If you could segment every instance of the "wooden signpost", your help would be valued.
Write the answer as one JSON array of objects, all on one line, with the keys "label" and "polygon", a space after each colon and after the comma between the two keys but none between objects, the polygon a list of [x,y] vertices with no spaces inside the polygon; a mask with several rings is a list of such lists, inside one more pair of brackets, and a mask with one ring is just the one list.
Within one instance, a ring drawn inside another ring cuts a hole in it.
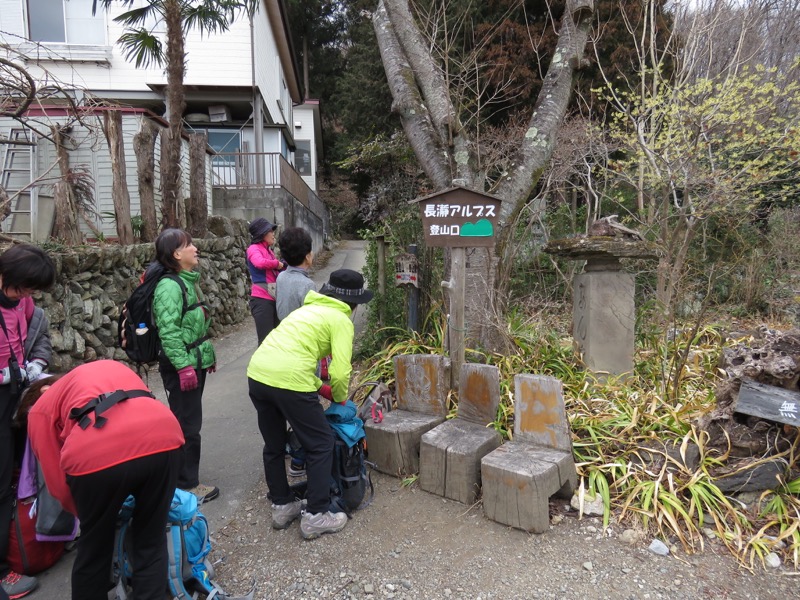
[{"label": "wooden signpost", "polygon": [[451,361],[451,389],[458,389],[461,366],[464,362],[465,334],[464,314],[466,274],[466,248],[493,247],[498,224],[501,202],[498,198],[462,187],[457,186],[411,201],[419,205],[426,246],[449,248],[451,253],[450,280],[441,284],[449,291],[448,342]]}]

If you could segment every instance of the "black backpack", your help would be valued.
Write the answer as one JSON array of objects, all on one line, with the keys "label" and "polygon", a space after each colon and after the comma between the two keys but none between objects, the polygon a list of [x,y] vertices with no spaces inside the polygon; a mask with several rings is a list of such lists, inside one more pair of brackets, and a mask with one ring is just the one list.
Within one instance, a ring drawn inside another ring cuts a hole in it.
[{"label": "black backpack", "polygon": [[[374,496],[374,487],[367,466],[374,467],[366,458],[366,451],[365,438],[360,439],[354,446],[350,447],[334,432],[334,445],[330,484],[331,492],[331,499],[330,510],[334,512],[344,512],[350,516],[354,511],[365,508],[370,504]],[[307,480],[290,485],[291,490],[296,498],[305,498],[307,491]],[[300,445],[295,433],[290,428],[288,445],[293,453]]]},{"label": "black backpack", "polygon": [[178,283],[182,291],[183,303],[182,316],[190,309],[187,305],[187,290],[183,281],[178,275],[167,270],[164,266],[157,262],[153,262],[145,271],[141,283],[137,286],[123,305],[118,322],[118,343],[125,352],[130,360],[138,364],[154,363],[157,359],[160,348],[160,341],[152,309],[154,292],[159,281],[164,277],[172,279]]},{"label": "black backpack", "polygon": [[[335,435],[334,453],[332,465],[331,482],[331,504],[342,512],[349,514],[354,511],[366,507],[371,501],[374,494],[374,490],[371,478],[367,471],[367,462],[365,456],[365,438],[360,439],[353,447],[348,447],[346,443]],[[365,499],[368,487],[370,491],[369,498]]]}]

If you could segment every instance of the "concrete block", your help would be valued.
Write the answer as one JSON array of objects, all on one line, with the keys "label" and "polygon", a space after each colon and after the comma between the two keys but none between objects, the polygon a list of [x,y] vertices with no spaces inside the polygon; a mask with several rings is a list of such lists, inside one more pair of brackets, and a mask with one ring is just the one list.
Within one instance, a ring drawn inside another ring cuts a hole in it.
[{"label": "concrete block", "polygon": [[458,418],[440,424],[422,436],[420,450],[420,472],[419,481],[421,489],[467,504],[473,504],[479,496],[481,484],[480,462],[483,457],[501,444],[501,436],[493,429]]},{"label": "concrete block", "polygon": [[591,271],[578,274],[574,280],[573,325],[573,337],[579,349],[582,353],[585,366],[592,371],[617,375],[633,372],[633,362],[635,318],[634,293],[635,288],[633,275],[620,271]]},{"label": "concrete block", "polygon": [[397,409],[385,414],[382,422],[376,423],[371,420],[365,421],[365,428],[369,460],[376,465],[376,469],[384,473],[399,477],[409,476],[419,472],[419,456],[422,435],[443,422],[445,417],[421,414],[399,409]]},{"label": "concrete block", "polygon": [[481,458],[482,502],[485,515],[494,521],[530,532],[539,533],[547,531],[549,527],[549,499],[554,493],[565,498],[570,498],[577,485],[577,476],[571,452],[539,447],[526,442],[508,442]]}]

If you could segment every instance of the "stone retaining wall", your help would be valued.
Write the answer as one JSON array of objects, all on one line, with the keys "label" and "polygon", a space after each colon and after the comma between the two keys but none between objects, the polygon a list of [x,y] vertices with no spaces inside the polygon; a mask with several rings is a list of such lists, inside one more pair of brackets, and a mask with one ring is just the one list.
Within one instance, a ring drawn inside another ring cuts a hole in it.
[{"label": "stone retaining wall", "polygon": [[[121,306],[138,282],[140,276],[154,256],[154,245],[150,243],[127,246],[110,245],[81,247],[62,252],[49,251],[57,266],[56,282],[53,288],[36,299],[36,304],[44,309],[49,319],[54,353],[51,366],[52,372],[62,372],[84,362],[103,358],[125,360],[127,355],[117,346],[117,323]],[[212,335],[219,335],[232,326],[250,318],[248,304],[250,284],[245,262],[245,253],[250,240],[245,221],[210,216],[208,224],[209,237],[195,240],[200,253],[200,290],[212,314]]]}]

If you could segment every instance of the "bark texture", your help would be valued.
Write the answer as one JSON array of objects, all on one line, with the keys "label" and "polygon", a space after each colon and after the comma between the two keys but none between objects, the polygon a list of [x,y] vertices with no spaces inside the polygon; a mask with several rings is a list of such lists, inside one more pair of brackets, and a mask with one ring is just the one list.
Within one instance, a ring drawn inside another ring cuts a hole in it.
[{"label": "bark texture", "polygon": [[124,145],[122,130],[122,115],[120,111],[111,109],[105,112],[103,116],[104,124],[104,130],[109,149],[111,159],[112,181],[112,198],[114,207],[116,227],[119,243],[123,245],[132,244],[134,240],[131,222],[130,197],[127,185],[127,178]]},{"label": "bark texture", "polygon": [[189,181],[190,187],[190,194],[186,201],[186,212],[187,230],[194,237],[204,237],[208,217],[205,162],[206,134],[193,134],[190,139],[190,177]]},{"label": "bark texture", "polygon": [[162,137],[161,156],[162,222],[165,227],[180,227],[179,214],[181,180],[181,146],[183,129],[182,120],[185,107],[184,83],[185,67],[185,56],[184,39],[182,26],[181,7],[179,0],[165,0],[164,5],[167,34],[166,39],[167,88],[166,92],[169,128]]},{"label": "bark texture", "polygon": [[156,140],[156,128],[149,119],[144,118],[141,122],[141,130],[134,136],[133,145],[137,163],[137,177],[142,223],[140,235],[140,242],[151,242],[155,240],[158,232],[155,198],[155,161],[154,152]]},{"label": "bark texture", "polygon": [[77,219],[79,213],[75,194],[70,181],[71,175],[69,153],[64,144],[64,136],[59,126],[52,126],[52,136],[56,143],[56,150],[60,179],[54,186],[54,204],[55,214],[53,232],[53,237],[63,241],[68,245],[74,245],[82,241]]}]

